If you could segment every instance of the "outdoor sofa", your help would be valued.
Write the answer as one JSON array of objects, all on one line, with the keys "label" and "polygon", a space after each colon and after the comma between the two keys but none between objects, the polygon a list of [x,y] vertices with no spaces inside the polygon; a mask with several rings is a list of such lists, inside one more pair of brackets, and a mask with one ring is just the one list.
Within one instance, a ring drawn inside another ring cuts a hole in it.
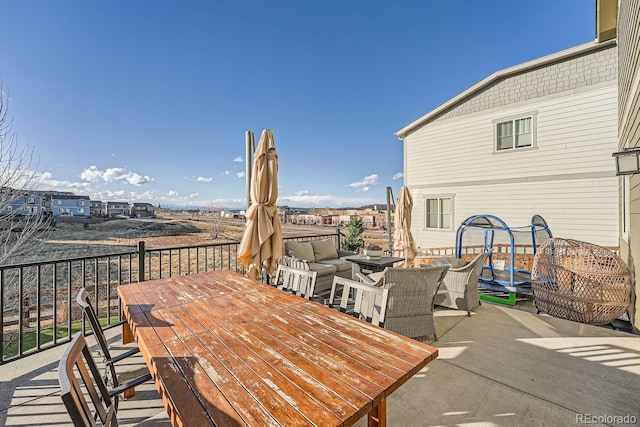
[{"label": "outdoor sofa", "polygon": [[352,263],[344,259],[344,257],[355,255],[355,252],[341,250],[337,249],[333,239],[323,239],[317,240],[290,242],[285,243],[285,255],[281,258],[280,262],[287,266],[303,270],[307,270],[317,272],[317,276],[315,288],[315,295],[321,295],[328,294],[331,289],[334,276],[352,279]]}]

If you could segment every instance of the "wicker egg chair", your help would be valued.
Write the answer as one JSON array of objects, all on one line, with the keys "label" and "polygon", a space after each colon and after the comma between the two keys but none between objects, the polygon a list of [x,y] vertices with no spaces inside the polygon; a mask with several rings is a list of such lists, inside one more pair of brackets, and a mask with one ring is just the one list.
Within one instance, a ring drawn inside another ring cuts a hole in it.
[{"label": "wicker egg chair", "polygon": [[610,323],[624,313],[631,303],[631,291],[630,270],[619,256],[609,250],[594,244],[570,239],[552,238],[542,243],[536,252],[532,270],[532,289],[534,297],[534,303],[539,312],[544,312],[556,317],[593,325],[604,325]]}]

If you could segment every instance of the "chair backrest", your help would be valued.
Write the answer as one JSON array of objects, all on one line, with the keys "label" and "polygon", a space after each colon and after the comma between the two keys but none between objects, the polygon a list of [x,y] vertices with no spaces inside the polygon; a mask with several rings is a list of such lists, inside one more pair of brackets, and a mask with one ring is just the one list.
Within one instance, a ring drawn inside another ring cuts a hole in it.
[{"label": "chair backrest", "polygon": [[489,256],[492,252],[493,248],[489,249],[489,250],[479,254],[469,263],[473,265],[468,278],[468,282],[474,285],[477,285],[481,272],[486,261]]},{"label": "chair backrest", "polygon": [[87,292],[85,288],[81,288],[77,296],[77,302],[81,307],[86,317],[89,321],[93,333],[103,355],[106,360],[111,360],[108,344],[96,313],[92,306],[89,293]]},{"label": "chair backrest", "polygon": [[297,268],[295,269],[310,271],[309,261],[303,260],[287,255],[283,255],[279,261],[279,265],[283,265],[288,267]]},{"label": "chair backrest", "polygon": [[336,297],[341,299],[338,306],[340,311],[348,313],[375,325],[383,327],[384,325],[387,307],[387,301],[389,293],[389,289],[373,286],[344,278],[338,276],[334,276],[329,302],[330,307],[335,306]]},{"label": "chair backrest", "polygon": [[434,301],[435,296],[449,268],[449,264],[440,266],[434,266],[414,268],[400,268],[396,267],[388,268],[385,272],[383,287],[389,289],[389,293],[387,309],[387,317],[394,316],[408,316],[433,313]]},{"label": "chair backrest", "polygon": [[[117,426],[116,411],[115,405],[102,378],[85,339],[81,332],[77,332],[74,336],[70,344],[65,351],[59,363],[58,372],[59,383],[61,388],[61,397],[70,416],[75,426],[94,426],[98,417],[104,426]],[[85,398],[85,393],[89,396],[90,402]]]},{"label": "chair backrest", "polygon": [[317,276],[318,272],[298,269],[282,265],[278,265],[273,283],[278,288],[302,297],[308,299],[309,299],[314,295]]}]

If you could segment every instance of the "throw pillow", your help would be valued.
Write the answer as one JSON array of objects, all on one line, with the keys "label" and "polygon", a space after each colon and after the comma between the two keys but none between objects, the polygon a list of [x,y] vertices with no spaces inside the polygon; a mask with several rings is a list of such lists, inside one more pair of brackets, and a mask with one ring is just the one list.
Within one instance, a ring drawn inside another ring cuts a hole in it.
[{"label": "throw pillow", "polygon": [[315,262],[316,260],[314,255],[314,251],[312,245],[308,242],[291,242],[287,244],[287,253],[291,256],[298,259],[305,260],[309,262]]},{"label": "throw pillow", "polygon": [[337,250],[334,241],[330,239],[323,240],[315,240],[311,241],[311,243],[316,261],[319,261],[339,258]]}]

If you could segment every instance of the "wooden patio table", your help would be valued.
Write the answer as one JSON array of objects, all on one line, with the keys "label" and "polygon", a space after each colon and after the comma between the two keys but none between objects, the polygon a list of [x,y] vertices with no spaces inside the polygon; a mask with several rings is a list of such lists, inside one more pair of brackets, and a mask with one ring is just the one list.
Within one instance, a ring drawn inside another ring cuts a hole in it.
[{"label": "wooden patio table", "polygon": [[122,340],[135,338],[153,376],[164,405],[174,426],[312,425],[325,426],[351,425],[368,413],[369,426],[386,426],[386,397],[437,356],[436,348],[370,324],[322,305],[282,291],[234,272],[224,270],[122,285],[118,289],[126,322]]}]

